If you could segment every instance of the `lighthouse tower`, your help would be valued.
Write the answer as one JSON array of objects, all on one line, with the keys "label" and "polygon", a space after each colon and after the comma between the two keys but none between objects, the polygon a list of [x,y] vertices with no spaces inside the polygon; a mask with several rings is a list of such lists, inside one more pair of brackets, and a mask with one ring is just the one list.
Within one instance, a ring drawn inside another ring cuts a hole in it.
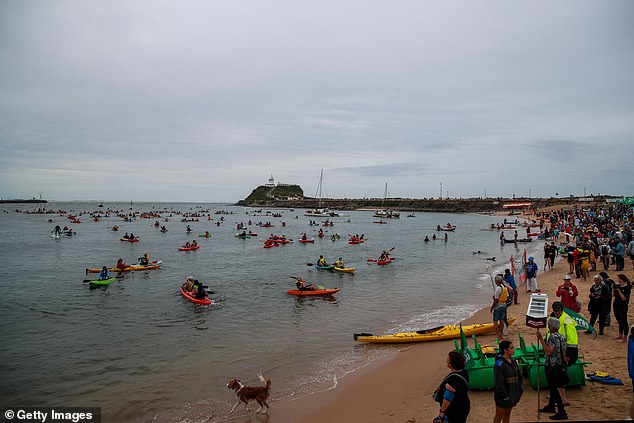
[{"label": "lighthouse tower", "polygon": [[269,179],[267,184],[265,184],[265,186],[274,187],[275,185],[274,179],[272,175],[271,176]]}]

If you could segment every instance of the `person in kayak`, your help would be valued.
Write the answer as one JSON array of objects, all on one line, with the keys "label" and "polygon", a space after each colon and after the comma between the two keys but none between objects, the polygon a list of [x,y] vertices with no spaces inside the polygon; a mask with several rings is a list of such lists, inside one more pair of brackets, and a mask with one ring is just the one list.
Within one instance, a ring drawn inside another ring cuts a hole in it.
[{"label": "person in kayak", "polygon": [[144,253],[144,255],[138,259],[139,264],[143,266],[148,266],[149,264],[149,257],[148,253]]},{"label": "person in kayak", "polygon": [[163,225],[162,227],[161,225],[160,231],[163,232],[167,232],[167,228]]},{"label": "person in kayak", "polygon": [[125,268],[130,267],[129,265],[124,262],[122,258],[119,258],[116,265],[116,268],[120,270],[124,270]]},{"label": "person in kayak", "polygon": [[345,267],[343,262],[342,257],[337,258],[339,259],[334,263],[335,268],[342,269]]},{"label": "person in kayak", "polygon": [[103,266],[98,276],[98,280],[105,280],[110,278],[110,273],[108,270],[107,266]]},{"label": "person in kayak", "polygon": [[318,258],[317,264],[318,266],[322,266],[323,267],[328,266],[328,265],[323,256],[324,255],[320,255],[319,260]]},{"label": "person in kayak", "polygon": [[185,291],[190,293],[193,291],[194,283],[195,280],[194,279],[192,276],[188,276],[186,280],[182,285],[182,287]]},{"label": "person in kayak", "polygon": [[125,239],[129,239],[130,237],[127,232],[126,232],[122,238]]},{"label": "person in kayak", "polygon": [[381,254],[377,261],[383,262],[385,261],[389,261],[390,259],[390,257],[388,252],[384,250]]},{"label": "person in kayak", "polygon": [[429,242],[430,240],[428,236],[426,234],[424,241],[425,242]]},{"label": "person in kayak", "polygon": [[317,290],[318,289],[315,285],[311,284],[307,284],[301,277],[295,277],[296,281],[295,284],[298,290],[303,291],[313,290]]},{"label": "person in kayak", "polygon": [[196,279],[193,284],[193,293],[194,298],[199,299],[204,299],[207,295],[207,293],[202,283],[200,282]]},{"label": "person in kayak", "polygon": [[198,245],[196,240],[193,240],[191,244],[191,248],[195,248],[199,246]]},{"label": "person in kayak", "polygon": [[54,229],[54,235],[56,236],[60,236],[62,231],[60,226],[58,225],[56,225]]},{"label": "person in kayak", "polygon": [[186,228],[186,232],[188,233],[192,231],[192,228],[191,230],[190,225],[187,225]]},{"label": "person in kayak", "polygon": [[188,240],[183,247],[184,248],[191,248],[190,242]]},{"label": "person in kayak", "polygon": [[307,240],[307,234],[305,233],[303,233],[302,238],[302,240]]},{"label": "person in kayak", "polygon": [[134,240],[132,239],[136,239],[135,235],[132,233],[130,233],[129,239]]}]

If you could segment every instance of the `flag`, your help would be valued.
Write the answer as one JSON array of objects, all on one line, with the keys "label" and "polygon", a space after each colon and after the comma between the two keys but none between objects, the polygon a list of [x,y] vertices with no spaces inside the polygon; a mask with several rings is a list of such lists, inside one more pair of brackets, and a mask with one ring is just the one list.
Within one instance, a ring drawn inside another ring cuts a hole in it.
[{"label": "flag", "polygon": [[574,320],[576,324],[576,329],[579,330],[588,330],[592,332],[595,332],[595,330],[589,323],[586,319],[577,313],[567,308],[564,308],[564,312]]},{"label": "flag", "polygon": [[462,328],[462,326],[460,323],[460,348],[462,352],[465,359],[465,370],[469,370],[474,364],[474,359],[469,348],[467,340]]}]

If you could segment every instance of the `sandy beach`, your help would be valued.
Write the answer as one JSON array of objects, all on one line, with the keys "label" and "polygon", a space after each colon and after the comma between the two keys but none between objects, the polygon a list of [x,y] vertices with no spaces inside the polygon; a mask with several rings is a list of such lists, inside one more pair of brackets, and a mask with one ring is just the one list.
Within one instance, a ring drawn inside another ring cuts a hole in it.
[{"label": "sandy beach", "polygon": [[[384,422],[415,423],[431,422],[438,412],[438,404],[432,401],[431,394],[448,371],[445,365],[446,355],[453,347],[451,340],[426,343],[404,345],[394,354],[343,378],[335,389],[301,398],[275,401],[268,415],[233,418],[234,422],[305,423],[339,422],[356,423]],[[620,343],[615,339],[617,332],[616,321],[612,315],[612,325],[605,328],[605,335],[595,337],[579,332],[580,355],[591,364],[586,367],[586,374],[595,371],[604,371],[624,382],[623,386],[609,385],[588,381],[586,386],[568,389],[569,406],[567,410],[570,421],[614,421],[628,418],[632,399],[632,382],[629,378],[627,366],[627,343]],[[525,377],[523,398],[513,411],[511,421],[523,422],[550,421],[547,414],[538,415],[538,391],[531,388],[529,381]],[[535,330],[524,325],[528,298],[524,286],[519,286],[519,304],[509,308],[509,317],[516,317],[518,321],[509,328],[509,339],[517,343],[520,332],[526,341],[536,343]],[[560,259],[551,270],[543,272],[543,257],[537,257],[536,261],[540,268],[538,283],[542,293],[549,294],[550,304],[557,299],[555,292],[568,268],[566,261]],[[495,411],[492,391],[470,391],[471,411],[468,420],[474,422],[492,421]],[[587,309],[588,292],[594,271],[588,281],[572,278],[579,290],[579,298],[583,304],[581,314],[589,320]],[[491,316],[487,306],[462,323],[491,322]],[[482,345],[495,345],[494,335],[477,337]],[[630,279],[634,278],[631,262],[627,258],[624,272]],[[548,390],[539,393],[542,408],[547,402]],[[616,276],[613,265],[607,273],[615,280]],[[630,307],[629,324],[634,323]],[[601,264],[597,263],[597,272],[602,270]]]}]

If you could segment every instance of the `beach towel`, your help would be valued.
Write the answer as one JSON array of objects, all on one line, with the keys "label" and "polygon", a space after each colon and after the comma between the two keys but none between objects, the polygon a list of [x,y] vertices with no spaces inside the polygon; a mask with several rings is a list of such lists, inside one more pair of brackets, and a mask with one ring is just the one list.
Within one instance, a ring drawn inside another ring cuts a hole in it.
[{"label": "beach towel", "polygon": [[612,377],[608,373],[604,372],[594,372],[586,375],[586,380],[593,381],[611,385],[625,385],[620,379]]}]

